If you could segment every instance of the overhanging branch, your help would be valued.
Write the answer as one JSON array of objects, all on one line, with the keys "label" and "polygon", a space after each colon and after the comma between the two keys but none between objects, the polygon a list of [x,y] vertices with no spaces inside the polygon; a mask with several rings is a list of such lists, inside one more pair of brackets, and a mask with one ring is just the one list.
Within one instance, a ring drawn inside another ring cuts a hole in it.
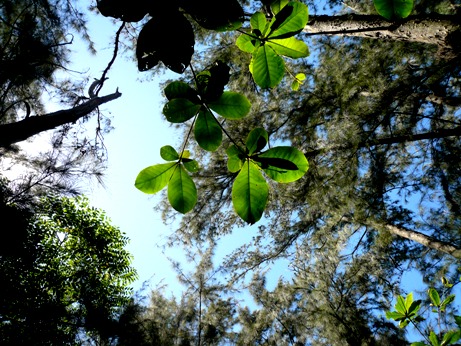
[{"label": "overhanging branch", "polygon": [[0,125],[0,147],[8,147],[13,144],[24,140],[39,133],[53,129],[65,124],[74,123],[79,119],[89,114],[103,104],[119,98],[122,94],[117,90],[115,93],[100,97],[95,97],[90,99],[86,102],[76,107],[69,109],[57,111],[49,114],[33,116],[17,122]]}]

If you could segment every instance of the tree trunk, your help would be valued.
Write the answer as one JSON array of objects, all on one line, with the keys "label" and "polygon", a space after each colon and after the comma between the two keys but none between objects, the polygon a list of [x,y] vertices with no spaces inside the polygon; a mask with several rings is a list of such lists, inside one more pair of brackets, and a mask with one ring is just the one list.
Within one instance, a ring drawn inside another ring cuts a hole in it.
[{"label": "tree trunk", "polygon": [[115,99],[119,98],[122,94],[118,90],[114,93],[101,97],[95,97],[80,105],[73,108],[59,111],[43,115],[32,116],[17,122],[0,125],[0,147],[8,147],[13,144],[24,140],[39,133],[56,128],[59,126],[70,123],[74,123],[79,119],[91,113],[99,106]]},{"label": "tree trunk", "polygon": [[453,50],[453,44],[459,44],[453,36],[459,36],[460,25],[459,20],[455,15],[421,15],[411,16],[403,20],[396,22],[389,22],[380,16],[376,15],[369,15],[347,14],[348,15],[332,16],[325,15],[317,16],[310,16],[309,21],[304,30],[307,36],[322,34],[329,35],[336,35],[360,37],[374,39],[383,39],[424,43],[438,46],[440,51]]}]

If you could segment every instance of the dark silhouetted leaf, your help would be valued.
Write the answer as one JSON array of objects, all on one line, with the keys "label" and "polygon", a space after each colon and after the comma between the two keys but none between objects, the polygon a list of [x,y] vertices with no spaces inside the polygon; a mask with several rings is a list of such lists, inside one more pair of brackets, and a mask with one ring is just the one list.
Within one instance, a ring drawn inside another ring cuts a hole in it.
[{"label": "dark silhouetted leaf", "polygon": [[149,11],[152,6],[152,2],[148,0],[135,0],[131,1],[121,0],[97,0],[97,7],[100,12],[103,16],[115,18],[120,19],[127,22],[137,22],[143,19]]},{"label": "dark silhouetted leaf", "polygon": [[262,128],[254,128],[249,134],[246,141],[246,146],[248,150],[248,154],[251,155],[256,152],[260,151],[265,147],[268,142],[268,135],[267,131]]},{"label": "dark silhouetted leaf", "polygon": [[180,1],[180,6],[201,26],[207,29],[220,31],[235,30],[241,26],[244,18],[244,12],[237,0],[197,0],[193,1],[187,0]]},{"label": "dark silhouetted leaf", "polygon": [[187,99],[192,102],[197,104],[201,102],[197,95],[197,92],[187,84],[183,82],[179,81],[174,81],[167,86],[164,90],[165,95],[169,101],[175,98],[183,98]]},{"label": "dark silhouetted leaf", "polygon": [[188,20],[178,11],[172,13],[168,16],[158,17],[147,22],[140,32],[137,42],[136,54],[138,62],[138,67],[139,71],[145,71],[155,67],[160,60],[171,70],[178,73],[183,73],[186,68],[190,63],[191,57],[194,52],[194,47],[195,41],[192,27]]}]

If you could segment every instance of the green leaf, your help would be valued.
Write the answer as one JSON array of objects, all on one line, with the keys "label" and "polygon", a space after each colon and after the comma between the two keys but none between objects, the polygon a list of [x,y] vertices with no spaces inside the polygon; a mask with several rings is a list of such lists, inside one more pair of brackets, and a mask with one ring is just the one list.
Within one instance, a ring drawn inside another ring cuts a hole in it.
[{"label": "green leaf", "polygon": [[408,319],[403,319],[405,320],[401,320],[399,323],[399,328],[403,328],[402,329],[406,327],[410,322],[410,320]]},{"label": "green leaf", "polygon": [[444,275],[441,279],[442,283],[445,287],[449,288],[453,287],[453,283],[452,285]]},{"label": "green leaf", "polygon": [[261,163],[268,165],[263,168],[266,174],[272,179],[278,182],[285,183],[296,181],[302,177],[307,171],[309,167],[308,162],[304,154],[296,148],[285,146],[281,146],[272,148],[261,154],[257,155],[258,159],[269,159]]},{"label": "green leaf", "polygon": [[461,316],[455,315],[454,316],[455,322],[460,329],[461,329]]},{"label": "green leaf", "polygon": [[405,299],[405,310],[408,315],[408,313],[410,308],[413,303],[413,292],[410,292]]},{"label": "green leaf", "polygon": [[159,164],[148,167],[142,170],[138,175],[135,182],[135,187],[144,192],[150,194],[154,194],[163,189],[167,185],[174,170],[174,167],[178,165],[176,162],[170,162],[172,163]]},{"label": "green leaf", "polygon": [[433,346],[440,346],[440,344],[437,336],[432,330],[429,335],[429,339],[431,342]]},{"label": "green leaf", "polygon": [[392,319],[398,321],[399,321],[405,318],[406,316],[403,314],[399,312],[395,311],[386,311],[386,318],[388,319]]},{"label": "green leaf", "polygon": [[199,165],[197,161],[192,159],[184,158],[186,159],[182,159],[182,162],[184,166],[189,172],[194,173],[198,171],[199,171]]},{"label": "green leaf", "polygon": [[458,341],[461,337],[461,330],[455,331],[456,330],[453,330],[449,331],[444,335],[442,340],[441,345],[442,346],[453,344]]},{"label": "green leaf", "polygon": [[295,77],[297,80],[301,82],[305,80],[306,79],[306,75],[303,73],[298,73]]},{"label": "green leaf", "polygon": [[231,145],[226,151],[228,158],[227,164],[228,170],[232,173],[238,172],[242,167],[244,161],[240,158],[241,152],[235,145]]},{"label": "green leaf", "polygon": [[251,104],[248,99],[244,96],[240,94],[235,92],[225,91],[218,99],[208,104],[210,108],[220,115],[228,119],[239,119],[245,117],[251,109]]},{"label": "green leaf", "polygon": [[172,207],[179,212],[184,214],[193,209],[197,201],[197,192],[195,184],[182,165],[178,165],[174,170],[168,185],[168,199]]},{"label": "green leaf", "polygon": [[413,8],[414,2],[413,0],[374,0],[374,4],[375,8],[379,14],[388,20],[400,19],[408,17],[411,13]]},{"label": "green leaf", "polygon": [[274,87],[280,83],[284,75],[285,67],[283,59],[278,55],[275,52],[272,48],[267,45],[265,45],[258,48],[255,52],[251,61],[251,66],[250,70],[257,85],[258,85],[262,88],[270,88]]},{"label": "green leaf", "polygon": [[427,344],[423,342],[415,342],[410,345],[411,346],[427,346]]},{"label": "green leaf", "polygon": [[413,317],[416,316],[417,313],[421,307],[421,300],[415,300],[417,301],[413,301],[410,306],[407,310],[407,314],[409,317]]},{"label": "green leaf", "polygon": [[[275,20],[272,25],[270,35],[269,33],[268,38],[272,39],[279,38],[285,38],[293,36],[302,31],[307,23],[308,19],[308,9],[306,5],[302,3],[298,2],[291,2],[284,6],[275,16]],[[279,18],[283,20],[279,23]]]},{"label": "green leaf", "polygon": [[456,295],[452,294],[448,296],[447,296],[441,304],[441,311],[445,311],[446,306],[451,303],[455,300],[455,296]]},{"label": "green leaf", "polygon": [[242,34],[237,38],[236,43],[237,47],[241,50],[248,53],[253,53],[256,48],[256,44],[260,41],[250,36],[245,34]]},{"label": "green leaf", "polygon": [[179,155],[175,149],[172,146],[168,145],[167,146],[163,146],[160,150],[160,154],[163,159],[167,161],[174,161],[179,159]]},{"label": "green leaf", "polygon": [[291,85],[291,89],[294,91],[298,91],[301,84],[300,84],[298,80],[294,80]]},{"label": "green leaf", "polygon": [[292,58],[301,58],[309,56],[309,50],[307,46],[304,42],[292,37],[284,39],[273,39],[269,40],[266,44],[273,48],[276,53],[280,55],[286,56]]},{"label": "green leaf", "polygon": [[212,113],[207,110],[201,110],[197,118],[195,123],[194,132],[195,138],[200,147],[208,151],[214,151],[221,145],[222,139],[222,131],[215,118]]},{"label": "green leaf", "polygon": [[440,305],[440,297],[436,289],[432,288],[431,287],[428,291],[428,294],[432,302],[432,303],[435,307],[439,307]]},{"label": "green leaf", "polygon": [[289,0],[273,0],[270,5],[272,13],[275,15],[280,12],[281,9],[286,6],[289,2]]},{"label": "green leaf", "polygon": [[234,182],[232,190],[232,199],[234,208],[238,215],[245,221],[250,224],[253,224],[261,218],[267,202],[269,192],[267,183],[260,171],[259,167],[249,160],[247,160],[240,171]]},{"label": "green leaf", "polygon": [[168,121],[174,123],[180,123],[184,122],[188,120],[197,114],[201,106],[193,103],[187,99],[183,98],[175,98],[170,101],[165,105],[163,109],[163,113]]},{"label": "green leaf", "polygon": [[169,101],[176,98],[183,98],[187,99],[193,103],[197,104],[201,102],[197,96],[197,92],[187,84],[183,82],[179,81],[174,81],[167,86],[164,90],[165,95]]},{"label": "green leaf", "polygon": [[400,295],[397,297],[397,301],[395,305],[396,310],[401,313],[405,315],[406,315],[407,311],[405,305],[405,299],[403,298],[404,297]]},{"label": "green leaf", "polygon": [[268,141],[268,135],[267,131],[262,128],[254,128],[249,134],[246,141],[246,146],[248,150],[248,154],[251,155],[256,152],[260,151],[267,145]]},{"label": "green leaf", "polygon": [[250,19],[250,25],[253,30],[259,30],[260,34],[261,32],[262,34],[265,29],[267,22],[265,15],[261,12],[257,12],[253,14]]}]

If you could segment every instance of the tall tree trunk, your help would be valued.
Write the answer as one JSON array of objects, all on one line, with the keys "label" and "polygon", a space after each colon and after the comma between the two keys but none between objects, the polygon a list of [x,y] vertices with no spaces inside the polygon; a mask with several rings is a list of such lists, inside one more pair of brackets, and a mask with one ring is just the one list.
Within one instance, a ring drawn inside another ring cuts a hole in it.
[{"label": "tall tree trunk", "polygon": [[8,147],[13,144],[24,140],[39,133],[56,128],[59,126],[70,123],[74,123],[79,119],[93,112],[97,107],[120,97],[122,94],[117,90],[115,93],[100,97],[95,97],[90,99],[86,102],[76,107],[70,109],[62,110],[43,115],[32,116],[17,122],[0,125],[0,147]]},{"label": "tall tree trunk", "polygon": [[317,16],[310,16],[309,21],[304,30],[307,36],[322,34],[361,37],[373,39],[383,39],[424,43],[438,46],[439,50],[448,51],[453,51],[453,44],[458,45],[459,49],[459,43],[455,36],[459,39],[460,25],[460,21],[458,17],[454,15],[421,15],[411,16],[398,22],[389,22],[380,16],[372,15],[346,14],[348,15],[332,16],[325,15]]}]

